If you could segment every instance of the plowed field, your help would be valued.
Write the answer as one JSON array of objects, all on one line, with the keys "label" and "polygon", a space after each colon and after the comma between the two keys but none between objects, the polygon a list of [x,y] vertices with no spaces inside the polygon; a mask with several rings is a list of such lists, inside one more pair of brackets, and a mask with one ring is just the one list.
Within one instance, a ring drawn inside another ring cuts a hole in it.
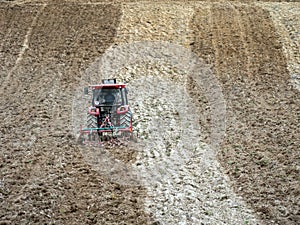
[{"label": "plowed field", "polygon": [[[151,2],[129,1],[49,1],[45,0],[21,1],[0,1],[0,209],[0,224],[233,224],[300,224],[300,115],[299,76],[300,60],[300,6],[299,2],[268,2],[234,1],[230,2],[180,1],[159,1]],[[140,151],[117,149],[111,152],[119,161],[143,171],[153,170],[157,159],[167,163],[165,179],[158,180],[153,186],[133,185],[115,182],[102,171],[103,166],[96,169],[87,158],[96,155],[76,143],[73,118],[74,96],[86,75],[86,71],[97,59],[114,46],[122,46],[139,41],[170,43],[184,48],[197,56],[218,82],[226,110],[226,126],[225,135],[214,155],[207,155],[214,140],[210,140],[214,105],[197,78],[166,64],[151,63],[128,65],[116,75],[121,81],[126,81],[132,89],[130,98],[135,114],[135,124],[140,133]],[[196,152],[190,160],[177,168],[169,156],[175,154],[179,147],[179,142],[183,153],[191,143]],[[184,132],[185,123],[177,120],[184,114],[198,125],[189,127],[190,134]],[[193,106],[178,109],[181,99],[186,100]],[[159,127],[151,127],[151,120],[162,118]],[[145,140],[154,140],[149,146]],[[186,136],[193,138],[190,144]]]}]

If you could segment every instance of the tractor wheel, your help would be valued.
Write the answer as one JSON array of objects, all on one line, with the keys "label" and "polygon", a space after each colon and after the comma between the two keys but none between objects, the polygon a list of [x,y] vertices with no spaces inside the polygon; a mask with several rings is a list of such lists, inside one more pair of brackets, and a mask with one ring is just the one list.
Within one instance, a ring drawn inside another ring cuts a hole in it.
[{"label": "tractor wheel", "polygon": [[[87,127],[90,128],[98,128],[97,117],[96,117],[92,115],[88,114],[87,117]],[[98,135],[94,133],[90,133],[92,134],[88,134],[88,141],[96,141]],[[101,134],[102,136],[102,133]]]},{"label": "tractor wheel", "polygon": [[87,119],[87,127],[90,128],[97,128],[97,117],[96,117],[92,115],[88,114]]},{"label": "tractor wheel", "polygon": [[130,127],[130,126],[132,115],[131,111],[129,110],[128,112],[120,116],[120,126],[126,127],[126,128]]}]

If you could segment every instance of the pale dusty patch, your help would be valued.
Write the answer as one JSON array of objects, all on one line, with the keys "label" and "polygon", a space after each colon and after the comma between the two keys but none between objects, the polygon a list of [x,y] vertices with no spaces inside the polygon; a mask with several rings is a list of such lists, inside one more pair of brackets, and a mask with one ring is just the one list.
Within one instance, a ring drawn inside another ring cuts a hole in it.
[{"label": "pale dusty patch", "polygon": [[291,77],[291,81],[298,90],[300,90],[300,29],[300,3],[257,3],[257,4],[270,12],[271,17],[274,22],[275,26],[278,31],[286,58],[287,58],[288,68]]},{"label": "pale dusty patch", "polygon": [[[148,194],[145,205],[146,211],[162,224],[259,224],[253,213],[233,191],[230,186],[229,179],[224,175],[214,154],[207,154],[214,151],[206,143],[201,142],[201,126],[199,128],[197,111],[186,91],[186,71],[182,71],[164,64],[162,59],[162,65],[145,63],[127,66],[116,76],[120,80],[127,81],[130,89],[130,101],[134,112],[135,128],[140,135],[140,147],[136,162],[132,169],[140,173],[141,182],[146,186]],[[122,6],[123,13],[115,42],[120,45],[137,41],[165,41],[180,45],[188,48],[193,40],[189,24],[193,17],[193,5],[185,3],[176,3],[172,4],[162,3],[147,3],[129,3]],[[197,6],[207,7],[204,3]]]},{"label": "pale dusty patch", "polygon": [[134,41],[143,41],[152,40],[166,41],[181,45],[187,48],[192,41],[192,35],[189,29],[189,21],[191,21],[193,14],[193,7],[186,4],[172,4],[160,2],[153,3],[149,2],[150,3],[128,3],[122,5],[122,16],[118,31],[117,37],[115,41],[117,43],[128,43]]}]

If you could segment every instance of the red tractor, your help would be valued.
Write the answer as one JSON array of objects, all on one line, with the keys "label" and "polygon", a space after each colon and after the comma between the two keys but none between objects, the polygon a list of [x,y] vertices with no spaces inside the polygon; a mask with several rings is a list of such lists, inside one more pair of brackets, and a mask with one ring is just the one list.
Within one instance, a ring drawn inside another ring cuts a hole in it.
[{"label": "red tractor", "polygon": [[90,88],[92,92],[92,106],[90,106],[88,110],[87,121],[87,128],[81,128],[81,134],[83,143],[90,142],[109,140],[115,139],[119,137],[125,138],[129,137],[130,139],[132,136],[132,113],[128,104],[127,95],[128,91],[125,84],[116,82],[116,79],[106,79],[102,80],[102,84],[96,85],[91,85],[83,90],[86,96],[89,92]]}]

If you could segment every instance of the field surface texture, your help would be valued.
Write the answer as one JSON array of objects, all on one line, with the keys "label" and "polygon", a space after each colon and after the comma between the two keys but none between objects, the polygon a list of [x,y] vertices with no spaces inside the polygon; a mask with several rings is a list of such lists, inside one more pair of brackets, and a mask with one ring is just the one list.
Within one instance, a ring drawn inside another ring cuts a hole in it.
[{"label": "field surface texture", "polygon": [[[300,3],[296,1],[167,1],[29,0],[0,1],[0,224],[187,224],[288,224],[300,224]],[[100,83],[101,79],[114,77],[128,84],[129,100],[133,114],[134,133],[137,137],[137,142],[131,142],[126,146],[84,146],[78,143],[80,125],[85,126],[90,96],[84,96],[83,89],[86,85]]]}]

